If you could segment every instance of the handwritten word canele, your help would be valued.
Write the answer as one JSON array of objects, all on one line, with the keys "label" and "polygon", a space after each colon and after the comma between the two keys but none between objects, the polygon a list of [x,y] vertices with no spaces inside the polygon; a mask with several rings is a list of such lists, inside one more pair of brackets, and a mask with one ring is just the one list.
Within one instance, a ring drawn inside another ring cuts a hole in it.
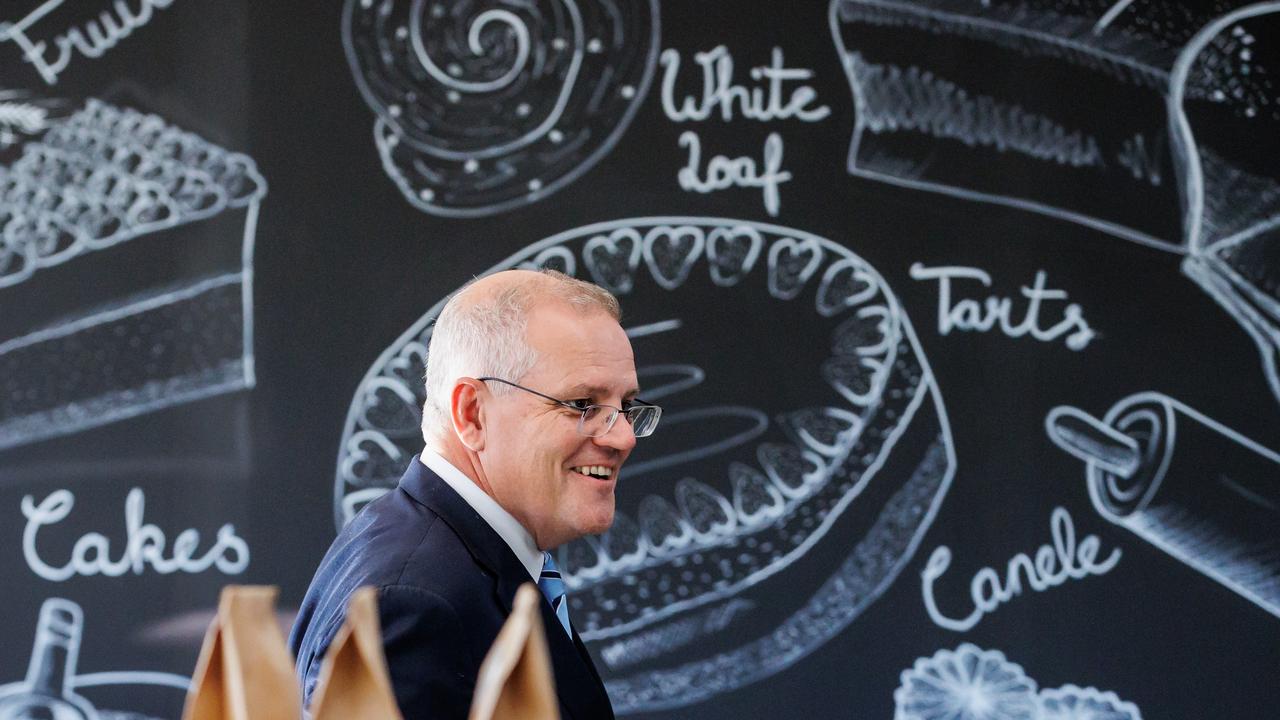
[{"label": "handwritten word canele", "polygon": [[945,336],[953,330],[984,332],[997,328],[1011,338],[1029,336],[1044,343],[1066,336],[1065,345],[1076,352],[1082,350],[1097,336],[1084,317],[1082,308],[1076,303],[1068,303],[1063,310],[1061,320],[1047,328],[1041,326],[1040,316],[1045,301],[1066,301],[1069,295],[1063,290],[1046,289],[1047,276],[1043,270],[1037,271],[1032,287],[1024,286],[1019,290],[1027,302],[1022,319],[1015,322],[1014,298],[989,296],[981,301],[969,298],[953,300],[953,281],[975,280],[984,287],[992,287],[992,277],[980,268],[957,266],[928,267],[916,262],[910,269],[910,276],[917,281],[934,280],[938,281],[937,325],[939,334]]},{"label": "handwritten word canele", "polygon": [[[807,84],[798,84],[815,76],[811,69],[785,67],[782,48],[773,48],[769,65],[749,69],[750,84],[741,84],[735,79],[734,60],[727,48],[721,44],[709,51],[694,53],[694,63],[701,68],[701,93],[677,96],[676,86],[680,75],[681,57],[677,50],[665,49],[660,56],[663,71],[661,101],[664,114],[674,123],[704,122],[717,117],[725,123],[740,118],[760,122],[787,120],[817,122],[830,116],[830,108],[817,104],[817,91]],[[761,189],[765,208],[770,216],[777,216],[780,208],[779,186],[792,178],[791,173],[782,169],[784,143],[780,134],[771,131],[765,140],[760,162],[748,156],[711,155],[703,167],[702,140],[698,133],[688,129],[680,134],[679,145],[687,151],[687,161],[677,174],[678,185],[687,192],[707,193],[733,187]]]},{"label": "handwritten word canele", "polygon": [[1104,560],[1098,561],[1100,542],[1097,536],[1089,535],[1077,544],[1073,521],[1066,508],[1056,507],[1051,514],[1052,545],[1042,545],[1036,552],[1034,558],[1024,553],[1018,553],[1009,560],[1003,581],[995,568],[984,567],[975,574],[970,583],[970,595],[974,609],[963,617],[950,616],[938,607],[934,590],[935,583],[942,578],[950,566],[952,555],[950,548],[944,545],[934,549],[922,572],[922,590],[925,607],[932,621],[941,627],[960,632],[973,628],[984,616],[1023,592],[1023,579],[1037,593],[1062,585],[1069,579],[1079,580],[1090,575],[1102,575],[1114,568],[1121,558],[1121,551],[1115,548]]},{"label": "handwritten word canele", "polygon": [[140,575],[149,567],[160,574],[179,572],[195,574],[213,567],[225,574],[232,575],[242,573],[250,562],[248,543],[236,535],[233,525],[225,524],[218,530],[215,543],[199,556],[200,533],[192,528],[178,534],[166,554],[167,536],[157,525],[143,522],[145,498],[142,489],[134,488],[128,494],[125,504],[125,542],[118,558],[111,559],[111,541],[102,533],[90,532],[76,540],[69,560],[63,565],[50,564],[39,552],[37,541],[42,529],[58,524],[68,517],[75,504],[74,494],[67,490],[56,490],[37,504],[30,495],[23,497],[21,508],[27,520],[23,535],[23,554],[29,568],[41,578],[55,582],[65,581],[77,575],[116,577],[129,573]]}]

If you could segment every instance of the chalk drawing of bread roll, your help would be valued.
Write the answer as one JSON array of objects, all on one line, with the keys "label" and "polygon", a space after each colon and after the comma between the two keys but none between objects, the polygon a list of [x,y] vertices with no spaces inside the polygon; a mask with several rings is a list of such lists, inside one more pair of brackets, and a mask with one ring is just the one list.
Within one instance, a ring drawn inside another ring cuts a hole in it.
[{"label": "chalk drawing of bread roll", "polygon": [[[576,627],[596,654],[616,711],[626,713],[688,705],[757,681],[792,665],[844,629],[890,586],[909,560],[948,490],[956,466],[949,425],[935,380],[901,304],[872,266],[836,242],[790,228],[722,218],[655,217],[620,220],[573,229],[532,245],[491,269],[548,265],[602,285],[621,296],[625,325],[640,362],[641,396],[664,406],[663,428],[642,442],[622,470],[616,519],[609,533],[572,542],[558,551]],[[344,431],[334,492],[338,522],[393,485],[420,443],[417,409],[424,399],[420,379],[436,305],[378,359],[356,393]]]},{"label": "chalk drawing of bread roll", "polygon": [[155,116],[90,99],[80,110],[51,124],[19,149],[12,164],[0,168],[0,393],[0,449],[58,436],[169,406],[254,385],[252,326],[252,254],[258,209],[267,187],[251,158],[224,150]]},{"label": "chalk drawing of bread roll", "polygon": [[[1228,62],[1222,48],[1243,21],[1276,13],[1280,3],[1107,1],[1001,0],[962,3],[951,0],[832,0],[829,23],[853,93],[856,117],[847,163],[849,173],[882,181],[1041,212],[1158,248],[1184,253],[1214,231],[1207,223],[1247,225],[1275,214],[1253,198],[1240,197],[1229,178],[1239,172],[1215,146],[1238,144],[1261,156],[1274,156],[1280,140],[1262,123],[1249,124],[1244,138],[1213,121],[1192,133],[1186,103],[1225,104],[1239,87],[1266,111],[1274,110],[1275,89],[1248,53]],[[1277,173],[1273,162],[1260,178],[1271,188]]]},{"label": "chalk drawing of bread roll", "polygon": [[1280,455],[1170,397],[1151,391],[1128,396],[1113,406],[1101,420],[1070,406],[1055,407],[1044,421],[1050,438],[1063,449],[1086,462],[1086,483],[1095,508],[1105,519],[1127,528],[1145,540],[1280,618]]},{"label": "chalk drawing of bread roll", "polygon": [[431,214],[461,217],[483,216],[534,202],[572,182],[613,149],[650,86],[658,53],[659,7],[657,0],[536,0],[528,3],[450,2],[443,0],[346,0],[341,30],[348,60],[361,94],[376,115],[374,138],[386,172],[413,206]]}]

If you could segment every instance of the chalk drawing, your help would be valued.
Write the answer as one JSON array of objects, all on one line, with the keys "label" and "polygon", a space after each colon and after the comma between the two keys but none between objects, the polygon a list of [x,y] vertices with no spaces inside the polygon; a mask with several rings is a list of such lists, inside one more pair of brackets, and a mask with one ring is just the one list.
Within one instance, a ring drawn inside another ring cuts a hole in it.
[{"label": "chalk drawing", "polygon": [[0,720],[26,720],[30,718],[54,718],[58,720],[114,720],[127,717],[133,720],[151,720],[135,713],[99,709],[77,691],[83,688],[110,686],[140,686],[163,687],[186,692],[189,686],[189,678],[169,673],[145,671],[117,671],[82,674],[77,673],[85,617],[80,606],[74,602],[60,598],[49,598],[42,604],[26,676],[24,680],[0,686]]},{"label": "chalk drawing", "polygon": [[[5,313],[5,337],[0,336],[0,448],[30,443],[215,394],[253,386],[252,319],[252,256],[258,209],[267,187],[251,158],[223,150],[156,117],[91,99],[78,111],[54,123],[22,147],[20,156],[0,173],[0,307],[23,306],[22,313]],[[42,309],[30,299],[51,267],[70,266],[77,272],[132,277],[142,247],[162,257],[181,242],[200,243],[200,256],[218,257],[206,267],[175,270],[169,277],[140,280],[109,295],[87,280],[81,290],[84,304],[62,308],[58,317],[35,319],[36,327],[14,327]]]},{"label": "chalk drawing", "polygon": [[[1228,311],[1258,345],[1267,382],[1280,401],[1280,262],[1280,172],[1270,160],[1280,148],[1280,92],[1272,79],[1280,70],[1280,52],[1273,33],[1280,2],[1172,4],[1022,2],[999,0],[959,4],[945,0],[831,0],[830,27],[853,94],[856,115],[847,162],[850,174],[893,184],[1039,212],[1163,250],[1184,254],[1183,270]],[[1064,80],[1044,84],[1038,72],[1005,74],[997,81],[973,69],[1026,62],[1058,64]],[[984,58],[958,68],[948,36]],[[1075,96],[1084,95],[1113,112],[1081,114]]]},{"label": "chalk drawing", "polygon": [[[815,74],[811,69],[785,66],[782,48],[773,47],[770,64],[753,67],[745,74],[751,79],[739,83],[734,76],[734,58],[725,45],[719,45],[709,51],[694,53],[693,58],[701,73],[700,94],[685,94],[677,101],[675,88],[681,65],[680,51],[669,48],[662,52],[661,104],[666,117],[676,123],[705,121],[713,116],[724,122],[732,121],[739,113],[743,119],[761,122],[790,119],[806,122],[817,122],[829,116],[830,110],[827,105],[811,106],[817,99],[817,91],[809,84],[787,85],[811,79]],[[681,133],[678,144],[687,151],[687,163],[676,172],[680,189],[704,194],[732,187],[761,188],[765,208],[770,216],[776,216],[780,208],[780,185],[791,180],[791,173],[782,169],[784,146],[782,135],[770,132],[764,142],[760,164],[750,157],[710,156],[704,165],[702,161],[702,139],[696,131],[688,130]]]},{"label": "chalk drawing", "polygon": [[0,90],[0,150],[4,150],[16,144],[27,137],[47,130],[51,121],[49,114],[49,108],[39,101],[32,101],[25,92],[16,90]]},{"label": "chalk drawing", "polygon": [[1086,483],[1094,507],[1102,517],[1121,526],[1274,615],[1280,618],[1280,455],[1178,401],[1160,393],[1147,392],[1130,395],[1113,405],[1101,420],[1075,407],[1055,406],[1044,420],[1048,436],[1060,447],[1086,463]]},{"label": "chalk drawing", "polygon": [[894,694],[895,720],[1141,720],[1141,712],[1133,703],[1122,700],[1113,692],[1069,684],[1059,688],[1038,690],[1036,681],[1026,675],[1022,667],[1010,661],[999,650],[984,650],[966,642],[955,650],[941,650],[931,657],[917,659],[912,668],[902,672],[899,687]]},{"label": "chalk drawing", "polygon": [[1033,557],[1026,553],[1017,553],[1008,561],[1003,581],[995,568],[985,566],[974,575],[970,584],[970,596],[974,609],[963,617],[950,616],[938,607],[933,585],[943,576],[950,566],[953,551],[945,544],[934,549],[922,572],[922,591],[924,603],[931,620],[940,627],[959,632],[969,631],[985,616],[1024,592],[1024,579],[1030,591],[1042,592],[1062,585],[1071,579],[1079,580],[1092,575],[1102,575],[1111,571],[1121,559],[1121,551],[1115,548],[1099,560],[1100,540],[1096,535],[1088,535],[1077,544],[1074,522],[1067,510],[1059,506],[1053,510],[1050,521],[1052,544],[1042,544]]},{"label": "chalk drawing", "polygon": [[97,60],[135,31],[148,24],[153,18],[155,10],[168,8],[174,0],[142,0],[102,2],[98,15],[75,26],[60,31],[36,33],[46,29],[39,25],[51,13],[65,4],[66,0],[46,0],[23,17],[13,21],[0,22],[0,42],[12,41],[19,46],[27,63],[33,67],[47,84],[54,85],[77,53],[87,59]]},{"label": "chalk drawing", "polygon": [[946,336],[953,330],[987,332],[997,328],[1010,339],[1029,336],[1042,342],[1049,342],[1065,336],[1064,344],[1072,350],[1081,351],[1096,337],[1096,333],[1089,325],[1078,303],[1068,303],[1062,310],[1062,319],[1048,327],[1041,327],[1040,314],[1044,301],[1067,301],[1068,293],[1064,290],[1046,288],[1046,272],[1037,270],[1032,286],[1022,286],[1019,291],[1027,303],[1021,322],[1013,322],[1014,299],[990,295],[981,302],[967,297],[952,301],[952,282],[959,280],[978,281],[984,288],[992,285],[991,275],[980,268],[959,266],[928,267],[916,262],[908,270],[912,279],[924,281],[933,280],[938,282],[937,327],[939,335]]},{"label": "chalk drawing", "polygon": [[[1280,400],[1280,251],[1280,172],[1273,161],[1280,132],[1280,91],[1270,78],[1280,71],[1280,52],[1274,32],[1280,10],[1280,1],[1251,4],[1221,16],[1197,32],[1173,68],[1173,93],[1169,100],[1178,146],[1199,149],[1187,154],[1185,221],[1191,250],[1182,263],[1183,271],[1215,299],[1248,333],[1260,350],[1264,373],[1275,397]],[[1244,143],[1244,155],[1227,155],[1229,151],[1214,144],[1215,137],[1257,138],[1257,143]],[[1196,117],[1212,112],[1211,120],[1196,125]]]},{"label": "chalk drawing", "polygon": [[[895,581],[916,550],[950,485],[956,467],[949,426],[938,388],[902,306],[877,271],[845,247],[807,232],[761,223],[706,217],[650,217],[579,227],[535,243],[489,271],[522,266],[534,258],[563,259],[553,248],[570,251],[582,276],[621,295],[645,399],[662,399],[665,431],[644,439],[622,471],[614,526],[603,536],[583,538],[558,550],[577,628],[604,660],[602,672],[617,712],[628,713],[682,706],[763,679],[795,663],[849,625]],[[394,486],[421,442],[418,425],[425,351],[441,300],[379,357],[356,392],[343,433],[337,466],[334,510],[339,525],[367,501]],[[689,303],[681,297],[732,297],[724,303]]]},{"label": "chalk drawing", "polygon": [[610,151],[628,126],[651,83],[657,61],[659,29],[659,0],[551,0],[521,4],[483,2],[460,5],[439,0],[346,0],[341,37],[359,91],[375,114],[374,139],[385,170],[408,201],[426,213],[467,218],[487,215],[537,201],[577,179]]},{"label": "chalk drawing", "polygon": [[1254,341],[1259,351],[1264,375],[1273,394],[1280,401],[1280,213],[1274,221],[1216,243],[1202,253],[1190,255],[1182,261],[1182,270],[1193,279],[1231,315]]},{"label": "chalk drawing", "polygon": [[144,522],[145,496],[141,488],[133,488],[127,496],[124,509],[125,540],[118,559],[112,559],[110,539],[102,533],[90,532],[77,539],[72,547],[71,557],[63,566],[51,565],[41,555],[36,542],[42,528],[58,524],[69,516],[75,504],[75,496],[69,490],[55,490],[37,504],[31,495],[24,496],[20,507],[27,521],[23,533],[23,555],[30,570],[44,580],[62,582],[77,576],[119,577],[128,573],[140,575],[148,569],[159,574],[182,573],[197,574],[212,568],[229,575],[239,574],[247,568],[250,560],[249,546],[236,533],[233,525],[225,524],[219,529],[213,544],[199,555],[200,533],[192,528],[177,534],[166,558],[166,533],[154,524]]},{"label": "chalk drawing", "polygon": [[665,116],[674,122],[699,122],[715,116],[726,123],[739,115],[745,119],[763,122],[792,119],[808,122],[817,122],[829,116],[830,108],[825,105],[811,106],[817,99],[817,91],[808,84],[794,85],[784,88],[787,84],[810,80],[815,74],[811,69],[785,66],[782,47],[773,47],[770,64],[753,67],[746,73],[750,80],[737,81],[734,71],[735,61],[727,46],[719,45],[708,51],[696,52],[693,57],[701,78],[700,92],[695,95],[685,94],[677,100],[675,88],[682,61],[679,49],[669,48],[663,51],[660,58],[663,69],[661,88],[661,103]]},{"label": "chalk drawing", "polygon": [[758,165],[752,157],[744,156],[731,158],[723,155],[710,156],[704,167],[701,160],[702,151],[700,136],[694,131],[686,131],[680,134],[678,145],[687,150],[687,163],[677,171],[677,182],[682,190],[704,194],[733,187],[761,189],[764,207],[770,216],[777,216],[780,209],[780,185],[793,179],[791,173],[782,169],[783,155],[783,139],[777,132],[769,133],[764,142],[761,161]]}]

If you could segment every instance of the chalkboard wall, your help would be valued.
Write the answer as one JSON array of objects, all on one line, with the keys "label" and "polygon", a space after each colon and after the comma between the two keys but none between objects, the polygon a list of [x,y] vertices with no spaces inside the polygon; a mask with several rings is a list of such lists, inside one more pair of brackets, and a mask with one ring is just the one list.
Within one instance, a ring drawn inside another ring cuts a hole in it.
[{"label": "chalkboard wall", "polygon": [[603,1],[261,3],[182,0],[13,0],[0,9],[0,717],[14,719],[19,699],[50,693],[88,718],[175,718],[221,585],[277,584],[286,624],[337,527],[393,483],[422,444],[416,426],[429,325],[447,296],[474,275],[509,267],[551,266],[604,285],[620,296],[647,396],[667,408],[660,431],[638,448],[623,474],[614,529],[559,549],[576,622],[621,714],[638,718],[987,718],[1274,718],[1280,687],[1280,3],[1055,0]]}]

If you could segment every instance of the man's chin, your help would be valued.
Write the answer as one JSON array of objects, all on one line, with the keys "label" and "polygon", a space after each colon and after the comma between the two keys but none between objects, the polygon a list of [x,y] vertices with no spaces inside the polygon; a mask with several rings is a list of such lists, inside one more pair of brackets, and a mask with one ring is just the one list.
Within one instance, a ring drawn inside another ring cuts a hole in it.
[{"label": "man's chin", "polygon": [[614,508],[611,502],[606,513],[603,509],[585,523],[583,529],[584,533],[590,535],[600,535],[608,531],[613,524],[614,514]]}]

